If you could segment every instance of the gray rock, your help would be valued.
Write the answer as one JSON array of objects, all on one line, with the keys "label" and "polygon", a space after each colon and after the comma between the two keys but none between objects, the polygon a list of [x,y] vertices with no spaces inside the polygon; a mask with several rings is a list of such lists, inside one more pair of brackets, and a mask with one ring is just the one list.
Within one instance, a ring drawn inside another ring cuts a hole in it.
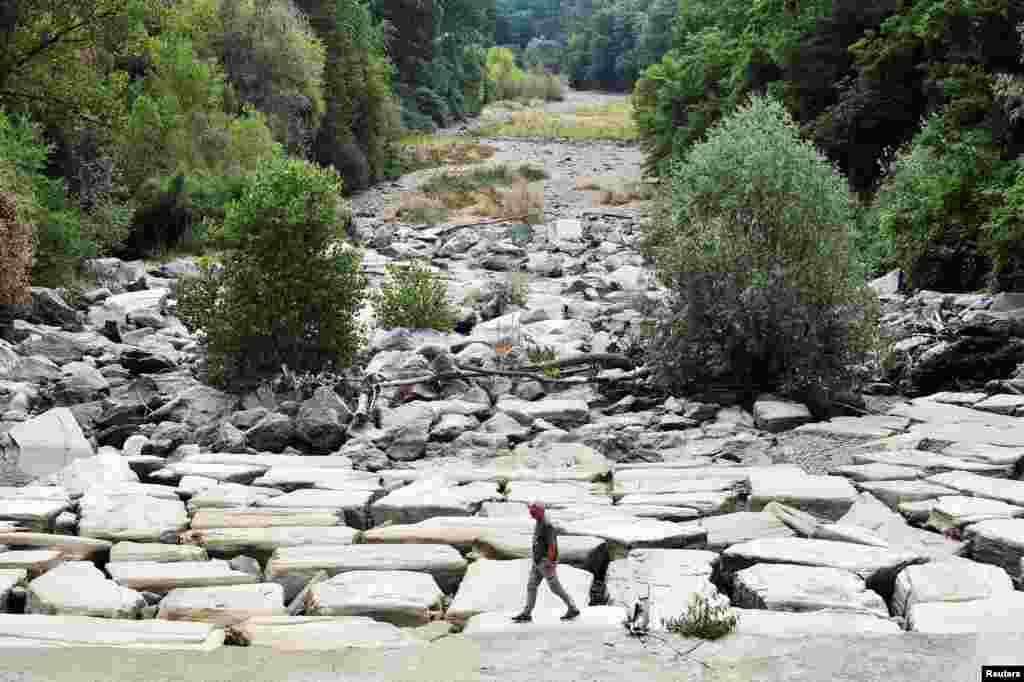
[{"label": "gray rock", "polygon": [[1024,555],[1024,519],[996,519],[983,521],[967,526],[964,532],[965,538],[971,541],[971,556],[977,561],[1003,567],[1013,578],[1020,578],[1021,560]]},{"label": "gray rock", "polygon": [[28,476],[35,478],[43,477],[56,473],[77,459],[90,457],[94,454],[92,446],[86,439],[74,415],[66,408],[57,407],[29,420],[16,425],[7,433],[18,448],[18,452],[12,454],[14,466]]},{"label": "gray rock", "polygon": [[[521,609],[530,572],[531,559],[500,561],[479,560],[470,565],[446,614],[449,621],[461,623],[478,614],[488,612],[500,612],[511,616]],[[558,568],[558,575],[561,583],[579,608],[589,605],[593,576],[589,572],[561,564]],[[549,612],[565,613],[565,604],[547,588],[538,591],[538,597],[534,615]]]},{"label": "gray rock", "polygon": [[255,577],[259,580],[262,580],[263,574],[259,561],[249,556],[242,555],[236,556],[229,560],[229,566],[234,570],[241,572],[246,573]]},{"label": "gray rock", "polygon": [[896,510],[901,503],[918,501],[937,498],[941,496],[956,494],[953,489],[925,481],[905,481],[891,480],[888,481],[860,482],[858,487],[869,492],[888,505],[891,509]]},{"label": "gray rock", "polygon": [[906,481],[918,478],[924,474],[923,470],[911,467],[878,463],[871,463],[858,465],[846,465],[835,468],[834,473],[841,475],[858,482],[866,482],[900,480]]},{"label": "gray rock", "polygon": [[326,581],[313,585],[307,597],[306,614],[318,616],[367,616],[376,620],[402,626],[423,625],[431,621],[431,612],[440,612],[443,594],[432,575],[410,571],[381,571],[353,571],[340,574]]},{"label": "gray rock", "polygon": [[220,452],[233,453],[242,453],[246,451],[246,437],[244,433],[235,427],[230,422],[224,421],[217,426],[214,440],[211,446],[213,450]]},{"label": "gray rock", "polygon": [[733,577],[734,601],[737,606],[745,608],[800,612],[833,609],[848,611],[862,611],[875,614],[883,618],[888,617],[888,608],[880,596],[866,587],[864,579],[848,571],[831,567],[805,566],[782,564],[759,564],[737,572]]},{"label": "gray rock", "polygon": [[158,618],[166,620],[206,622],[223,626],[232,626],[253,617],[280,616],[286,615],[283,589],[279,584],[263,583],[207,587],[177,588],[171,591],[161,600]]},{"label": "gray rock", "polygon": [[894,615],[907,616],[915,605],[923,603],[954,603],[1002,597],[1014,591],[1013,583],[1006,571],[999,567],[980,563],[959,557],[954,557],[941,561],[936,561],[921,565],[910,566],[900,572],[896,579],[892,603]]},{"label": "gray rock", "polygon": [[132,589],[123,587],[105,577],[91,562],[78,561],[64,563],[29,583],[26,613],[50,615],[72,615],[114,618],[136,619],[146,603],[141,594]]},{"label": "gray rock", "polygon": [[466,432],[471,431],[479,426],[479,422],[475,417],[452,414],[447,414],[442,417],[439,422],[430,429],[430,438],[436,440],[449,441]]},{"label": "gray rock", "polygon": [[733,545],[761,538],[783,537],[781,538],[794,537],[794,532],[774,514],[763,512],[737,512],[707,517],[695,523],[704,529],[707,535],[706,545],[708,550],[721,551]]},{"label": "gray rock", "polygon": [[898,269],[888,272],[887,274],[872,280],[867,285],[872,289],[881,297],[892,297],[899,294],[902,276],[902,271]]},{"label": "gray rock", "polygon": [[961,529],[966,526],[983,521],[1024,517],[1024,508],[989,499],[963,496],[944,496],[930,502],[925,520],[928,526],[939,532],[944,532],[952,528]]},{"label": "gray rock", "polygon": [[249,446],[259,451],[274,452],[281,452],[292,439],[296,431],[295,425],[288,416],[278,412],[272,412],[264,416],[245,432],[246,441]]},{"label": "gray rock", "polygon": [[757,427],[763,430],[775,433],[791,429],[813,420],[813,416],[805,405],[789,401],[785,401],[772,396],[760,396],[755,402],[753,407],[755,423]]},{"label": "gray rock", "polygon": [[991,599],[975,600],[960,602],[930,602],[916,604],[910,608],[907,620],[910,631],[936,635],[1011,632],[1019,632],[1021,619],[1024,618],[1024,595],[1019,592],[1010,592]]},{"label": "gray rock", "polygon": [[754,635],[772,638],[776,641],[781,638],[794,638],[807,639],[828,635],[837,635],[846,638],[854,636],[865,636],[876,637],[901,634],[901,629],[895,621],[872,614],[848,611],[824,610],[794,613],[764,610],[737,609],[733,612],[739,617],[735,632],[740,635]]},{"label": "gray rock", "polygon": [[627,613],[632,613],[638,601],[643,598],[649,598],[651,627],[663,630],[666,620],[685,614],[692,598],[698,596],[713,599],[720,597],[711,579],[718,561],[718,555],[712,552],[697,550],[649,549],[634,549],[623,558],[612,561],[608,567],[605,583],[609,603],[624,607]]},{"label": "gray rock", "polygon": [[516,399],[505,398],[498,403],[497,409],[509,415],[525,426],[529,426],[535,419],[542,419],[558,426],[571,426],[581,424],[589,418],[589,409],[586,402],[582,400],[569,400],[554,398],[547,398],[534,402],[529,402]]},{"label": "gray rock", "polygon": [[731,546],[722,553],[723,569],[731,574],[757,563],[775,563],[830,567],[850,571],[864,579],[869,587],[884,596],[892,593],[893,582],[897,573],[908,565],[925,562],[927,558],[911,552],[836,541],[798,538],[765,538]]}]

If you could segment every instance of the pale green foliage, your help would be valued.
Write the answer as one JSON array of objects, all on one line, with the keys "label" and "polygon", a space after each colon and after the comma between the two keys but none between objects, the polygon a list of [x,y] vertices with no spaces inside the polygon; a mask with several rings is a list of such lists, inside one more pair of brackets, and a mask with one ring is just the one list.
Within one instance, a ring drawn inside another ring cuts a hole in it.
[{"label": "pale green foliage", "polygon": [[236,383],[279,371],[281,363],[296,371],[318,371],[326,368],[347,366],[365,338],[355,316],[364,299],[366,282],[359,268],[361,256],[343,243],[344,227],[349,218],[340,198],[341,182],[336,171],[296,159],[272,158],[262,164],[238,201],[229,204],[223,230],[237,246],[227,257],[223,272],[207,283],[193,285],[184,291],[184,310],[193,327],[206,331],[211,379],[218,382]]},{"label": "pale green foliage", "polygon": [[448,301],[447,287],[444,281],[430,269],[428,264],[417,261],[407,263],[387,265],[387,278],[372,296],[372,302],[381,326],[388,328],[434,329],[442,331],[451,330],[456,320],[455,312]]},{"label": "pale green foliage", "polygon": [[849,249],[851,227],[857,223],[857,208],[842,176],[807,142],[801,140],[798,131],[781,104],[770,98],[757,97],[718,125],[673,168],[671,204],[645,227],[645,251],[655,259],[659,279],[673,291],[672,313],[662,325],[652,348],[652,359],[665,382],[689,389],[720,383],[750,391],[777,390],[794,393],[827,390],[844,382],[848,365],[858,357],[862,322],[871,323],[857,305],[866,305],[861,268],[854,262]]}]

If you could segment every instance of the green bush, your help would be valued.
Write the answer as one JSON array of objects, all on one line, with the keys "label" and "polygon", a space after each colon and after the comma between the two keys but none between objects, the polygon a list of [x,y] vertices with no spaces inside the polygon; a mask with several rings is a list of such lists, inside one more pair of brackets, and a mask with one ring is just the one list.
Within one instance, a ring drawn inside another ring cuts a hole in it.
[{"label": "green bush", "polygon": [[342,242],[347,217],[340,200],[341,182],[337,172],[297,159],[273,158],[263,162],[239,200],[229,203],[223,229],[226,241],[238,246],[229,252],[222,272],[215,275],[209,270],[198,283],[184,287],[179,304],[192,327],[206,332],[210,378],[215,383],[238,385],[279,371],[282,364],[298,372],[347,366],[365,339],[355,316],[364,301],[366,282],[360,271],[360,255]]},{"label": "green bush", "polygon": [[673,169],[670,200],[645,227],[644,251],[655,260],[659,280],[671,289],[669,310],[652,341],[649,357],[662,382],[685,392],[723,386],[751,395],[763,391],[778,391],[814,401],[844,387],[851,378],[848,369],[867,348],[867,334],[872,325],[870,295],[864,292],[862,266],[854,260],[849,249],[850,229],[857,221],[857,207],[842,176],[800,135],[782,105],[770,98],[757,97],[712,129],[706,141],[695,145]]},{"label": "green bush", "polygon": [[456,320],[455,312],[448,303],[446,283],[432,271],[427,263],[413,261],[408,263],[387,265],[387,278],[372,296],[372,301],[379,323],[386,328],[434,329],[444,331],[452,329]]}]

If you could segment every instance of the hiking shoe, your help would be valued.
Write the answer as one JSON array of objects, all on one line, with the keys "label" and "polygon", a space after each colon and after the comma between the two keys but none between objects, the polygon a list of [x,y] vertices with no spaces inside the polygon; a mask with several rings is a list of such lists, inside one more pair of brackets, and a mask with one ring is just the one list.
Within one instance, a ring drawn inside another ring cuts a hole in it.
[{"label": "hiking shoe", "polygon": [[531,622],[532,618],[531,614],[521,613],[511,618],[512,621],[518,623],[524,623]]},{"label": "hiking shoe", "polygon": [[566,621],[572,620],[579,616],[581,612],[576,608],[570,608],[561,618],[561,620]]}]

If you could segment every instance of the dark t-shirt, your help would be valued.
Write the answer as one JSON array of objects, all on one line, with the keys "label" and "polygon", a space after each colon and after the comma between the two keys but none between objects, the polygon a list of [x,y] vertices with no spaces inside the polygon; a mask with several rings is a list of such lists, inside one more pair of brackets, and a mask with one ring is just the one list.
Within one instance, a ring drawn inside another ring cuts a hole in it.
[{"label": "dark t-shirt", "polygon": [[549,547],[553,545],[555,548],[555,556],[557,561],[557,534],[553,525],[545,519],[541,519],[536,522],[533,538],[532,553],[534,562],[537,563],[548,557]]}]

